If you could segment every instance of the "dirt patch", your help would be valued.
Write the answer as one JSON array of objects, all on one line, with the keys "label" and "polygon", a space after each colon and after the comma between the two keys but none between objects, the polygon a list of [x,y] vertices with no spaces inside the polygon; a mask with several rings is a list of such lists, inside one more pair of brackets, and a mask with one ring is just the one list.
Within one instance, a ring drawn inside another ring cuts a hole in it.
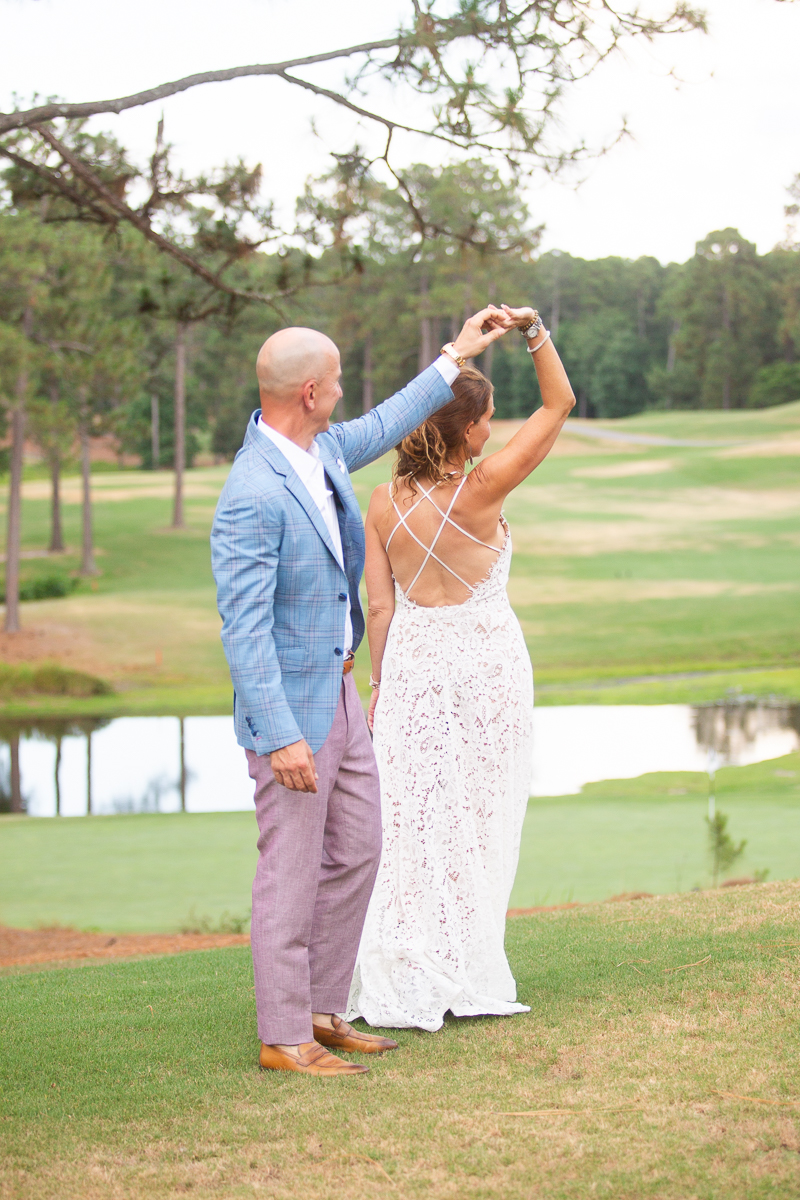
[{"label": "dirt patch", "polygon": [[89,933],[59,928],[24,930],[0,926],[0,968],[67,961],[79,959],[112,959],[139,956],[174,954],[229,946],[249,944],[249,934],[127,934]]},{"label": "dirt patch", "polygon": [[625,463],[576,469],[571,472],[572,476],[596,479],[611,479],[633,477],[660,473],[674,469],[675,463],[671,460],[642,459]]},{"label": "dirt patch", "polygon": [[[29,930],[0,926],[0,969],[90,959],[104,960],[155,955],[167,955],[249,944],[249,934],[196,933],[180,934],[118,934],[85,932],[57,927]],[[559,905],[508,910],[508,918],[577,907],[577,902]]]},{"label": "dirt patch", "polygon": [[51,625],[29,626],[13,634],[0,633],[0,660],[13,665],[46,661],[56,661],[73,668],[78,668],[99,674],[104,665],[94,651],[88,631],[78,630],[71,626],[53,624]]},{"label": "dirt patch", "polygon": [[577,902],[570,902],[552,906],[539,906],[524,908],[512,908],[507,911],[507,917],[512,918],[531,915],[535,913],[556,911],[578,907],[584,907]]},{"label": "dirt patch", "polygon": [[800,441],[795,432],[784,434],[772,439],[729,448],[715,453],[714,457],[726,459],[731,458],[760,457],[800,456]]}]

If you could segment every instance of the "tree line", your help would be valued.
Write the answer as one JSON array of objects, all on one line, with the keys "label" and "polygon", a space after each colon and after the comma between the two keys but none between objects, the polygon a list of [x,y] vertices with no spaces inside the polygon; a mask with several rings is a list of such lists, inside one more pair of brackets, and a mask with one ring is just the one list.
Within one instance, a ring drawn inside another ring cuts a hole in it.
[{"label": "tree line", "polygon": [[[52,476],[52,550],[62,545],[58,480],[65,466],[80,461],[84,493],[82,575],[94,573],[89,483],[91,436],[103,433],[146,468],[169,466],[175,477],[173,526],[183,526],[183,470],[201,450],[229,458],[239,446],[247,416],[257,403],[252,366],[257,348],[269,332],[293,322],[327,331],[342,347],[346,394],[341,416],[363,411],[426,365],[474,307],[505,297],[533,299],[553,328],[574,378],[583,415],[615,415],[653,404],[714,404],[722,378],[724,404],[771,402],[794,386],[794,334],[769,332],[743,384],[716,326],[736,337],[752,249],[731,230],[709,239],[709,272],[717,271],[718,315],[703,311],[700,352],[688,332],[697,290],[680,291],[675,270],[651,261],[587,263],[564,254],[538,254],[541,230],[533,225],[519,186],[533,171],[557,169],[602,148],[566,144],[557,123],[559,98],[625,43],[704,30],[704,15],[683,3],[593,5],[584,0],[409,0],[407,17],[387,38],[284,61],[203,72],[112,100],[67,103],[56,98],[0,115],[0,314],[0,405],[7,427],[9,486],[5,629],[18,628],[20,493],[25,439],[37,442]],[[334,154],[335,169],[306,187],[293,228],[281,229],[261,195],[261,168],[237,163],[190,178],[173,168],[161,118],[150,161],[139,166],[109,133],[91,133],[88,119],[146,105],[199,85],[264,74],[359,118],[366,139],[381,145]],[[500,415],[526,415],[538,401],[524,345],[506,339],[482,365],[495,381]],[[397,167],[394,146],[404,132],[426,137],[436,163],[458,157],[458,165]],[[340,88],[314,82],[313,66],[326,61],[343,71]],[[780,313],[791,308],[794,255],[788,251]],[[390,107],[375,81],[390,81],[401,107]],[[757,306],[781,289],[771,276],[755,299]],[[404,101],[413,96],[420,125],[406,125]]]},{"label": "tree line", "polygon": [[[663,266],[655,258],[585,260],[557,250],[539,254],[540,237],[518,186],[478,158],[439,168],[418,164],[405,172],[404,192],[378,184],[358,154],[339,159],[333,173],[309,183],[297,206],[301,243],[275,253],[254,238],[226,264],[239,296],[222,295],[134,230],[71,220],[61,204],[14,167],[5,173],[6,203],[0,214],[0,391],[10,444],[12,522],[17,521],[24,437],[37,442],[53,480],[52,550],[62,548],[58,484],[64,464],[80,463],[87,498],[82,573],[93,573],[89,494],[90,436],[109,433],[121,454],[136,456],[143,467],[176,469],[174,525],[182,525],[182,470],[201,450],[229,459],[240,446],[247,417],[258,404],[253,365],[258,348],[267,335],[286,324],[308,324],[329,333],[342,350],[345,395],[341,417],[366,411],[428,364],[471,312],[487,302],[535,303],[549,326],[574,385],[580,417],[617,418],[647,409],[764,407],[800,398],[800,251],[790,242],[763,255],[734,229],[715,231],[699,242],[691,260]],[[173,235],[200,261],[225,258],[227,238],[247,220],[260,180],[240,164],[206,185],[225,207],[227,220],[194,203]],[[526,417],[538,403],[534,374],[521,339],[506,338],[479,363],[495,384],[497,416]],[[281,297],[269,305],[246,301],[246,295]]]}]

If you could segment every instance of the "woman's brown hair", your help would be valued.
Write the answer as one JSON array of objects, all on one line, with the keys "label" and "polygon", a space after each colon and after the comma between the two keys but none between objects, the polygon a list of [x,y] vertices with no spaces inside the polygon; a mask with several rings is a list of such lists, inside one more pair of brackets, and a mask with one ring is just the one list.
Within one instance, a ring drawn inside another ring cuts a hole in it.
[{"label": "woman's brown hair", "polygon": [[440,409],[402,441],[396,448],[398,456],[393,471],[394,482],[404,480],[415,492],[414,481],[423,476],[434,483],[442,482],[448,477],[447,461],[463,450],[467,428],[481,418],[488,409],[493,390],[491,382],[474,366],[463,367],[452,385],[454,399]]}]

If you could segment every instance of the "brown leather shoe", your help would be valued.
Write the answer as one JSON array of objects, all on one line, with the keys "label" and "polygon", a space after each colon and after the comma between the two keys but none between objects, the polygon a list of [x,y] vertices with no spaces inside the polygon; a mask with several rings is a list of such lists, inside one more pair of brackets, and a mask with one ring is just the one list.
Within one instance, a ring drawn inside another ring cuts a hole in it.
[{"label": "brown leather shoe", "polygon": [[369,1072],[369,1067],[354,1063],[345,1062],[328,1052],[315,1041],[299,1045],[299,1054],[262,1043],[260,1053],[260,1065],[262,1069],[293,1071],[318,1076],[354,1075]]},{"label": "brown leather shoe", "polygon": [[333,1029],[314,1024],[312,1028],[315,1039],[322,1045],[343,1051],[363,1054],[378,1053],[398,1048],[398,1043],[388,1038],[360,1032],[334,1014],[332,1018]]}]

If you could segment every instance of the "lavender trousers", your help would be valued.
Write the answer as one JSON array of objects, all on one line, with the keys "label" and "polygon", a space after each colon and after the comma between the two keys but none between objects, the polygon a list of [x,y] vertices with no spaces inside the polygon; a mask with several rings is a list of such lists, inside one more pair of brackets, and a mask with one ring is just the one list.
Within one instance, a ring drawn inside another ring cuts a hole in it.
[{"label": "lavender trousers", "polygon": [[246,750],[250,776],[254,780],[259,856],[252,896],[251,936],[259,1037],[263,1043],[295,1045],[313,1040],[311,1013],[345,1012],[362,929],[379,862],[381,846],[380,794],[377,768],[364,713],[352,676],[345,675],[333,726],[322,748],[315,754],[318,794],[291,791],[276,783],[268,757]]}]

